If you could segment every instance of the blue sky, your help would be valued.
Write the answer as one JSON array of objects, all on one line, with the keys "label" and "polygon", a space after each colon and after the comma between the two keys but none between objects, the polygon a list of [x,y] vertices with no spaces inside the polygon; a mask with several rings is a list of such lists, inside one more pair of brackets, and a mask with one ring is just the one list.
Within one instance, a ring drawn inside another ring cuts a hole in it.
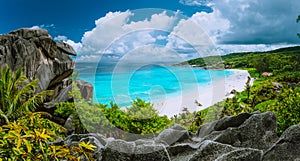
[{"label": "blue sky", "polygon": [[[131,54],[138,60],[146,59],[140,55],[146,55],[155,52],[160,55],[150,55],[150,57],[158,57],[173,62],[199,57],[209,53],[208,55],[245,51],[259,51],[275,49],[281,47],[299,45],[300,40],[296,35],[300,30],[300,24],[296,24],[296,19],[300,12],[300,1],[296,0],[218,0],[116,0],[109,1],[105,0],[53,0],[49,1],[33,0],[1,0],[0,5],[0,34],[8,33],[9,31],[23,27],[43,28],[48,30],[52,37],[57,41],[63,41],[72,45],[78,53],[77,61],[99,61],[99,57],[105,58],[106,61],[123,59],[125,54]],[[204,44],[207,48],[200,47]]]},{"label": "blue sky", "polygon": [[191,6],[185,5],[175,0],[115,0],[111,1],[103,0],[54,0],[49,1],[33,0],[0,0],[0,33],[6,33],[12,30],[23,27],[28,27],[44,25],[43,27],[48,29],[52,36],[65,35],[69,38],[75,41],[80,41],[85,31],[92,29],[95,26],[94,21],[106,15],[107,12],[124,11],[129,9],[132,10],[143,8],[161,8],[175,11],[180,9],[185,15],[190,16],[197,12],[203,11],[207,12],[211,12],[211,8],[206,6]]}]

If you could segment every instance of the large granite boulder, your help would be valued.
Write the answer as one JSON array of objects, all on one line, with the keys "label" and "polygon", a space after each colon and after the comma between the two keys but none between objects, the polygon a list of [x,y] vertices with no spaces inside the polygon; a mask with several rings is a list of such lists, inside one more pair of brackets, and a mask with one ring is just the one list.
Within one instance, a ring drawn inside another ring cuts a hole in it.
[{"label": "large granite boulder", "polygon": [[198,150],[187,160],[192,161],[199,161],[197,160],[206,161],[210,161],[214,160],[221,161],[231,161],[235,160],[252,161],[257,161],[261,160],[262,152],[263,151],[255,149],[247,148],[237,148],[230,145],[223,144],[215,142],[209,140],[205,140],[207,141],[202,142]]},{"label": "large granite boulder", "polygon": [[[278,139],[277,134],[277,130],[276,117],[274,113],[270,112],[260,114],[256,113],[257,114],[241,114],[237,116],[233,117],[228,117],[215,122],[211,123],[211,127],[213,124],[213,128],[208,129],[208,132],[205,132],[206,128],[200,128],[198,134],[205,140],[211,140],[222,143],[232,145],[236,147],[240,147],[253,148],[262,150],[266,150],[272,146]],[[202,134],[207,134],[205,136]]]},{"label": "large granite boulder", "polygon": [[156,142],[163,143],[167,145],[171,145],[177,142],[179,142],[183,141],[187,139],[189,139],[189,135],[188,131],[184,128],[176,124],[172,127],[173,128],[163,130],[155,139]]},{"label": "large granite boulder", "polygon": [[293,160],[300,160],[300,125],[294,125],[296,126],[292,126],[286,130],[285,131],[281,136],[277,142],[269,149],[264,153],[263,161],[264,160],[268,161],[270,160],[274,161]]},{"label": "large granite boulder", "polygon": [[[75,145],[82,141],[89,141],[97,147],[93,154],[94,159],[100,161],[129,161],[133,160],[138,161],[196,161],[200,160],[207,161],[215,160],[216,161],[257,161],[272,160],[276,161],[283,160],[300,160],[300,125],[293,126],[286,130],[278,141],[276,134],[276,118],[273,112],[260,113],[256,112],[251,114],[244,113],[233,117],[226,117],[200,128],[198,135],[189,135],[186,129],[178,125],[172,127],[161,132],[162,133],[152,139],[143,139],[132,141],[127,141],[111,138],[106,138],[100,134],[96,134],[72,135],[63,140],[59,139],[55,142],[50,144],[58,144],[56,145],[66,144],[70,146]],[[204,137],[199,137],[200,133]],[[209,130],[204,133],[203,130]]]},{"label": "large granite boulder", "polygon": [[51,37],[46,30],[40,29],[27,29],[25,28],[13,31],[8,34],[0,35],[0,66],[7,64],[11,69],[16,70],[22,67],[26,76],[31,80],[38,78],[39,82],[37,92],[45,90],[54,90],[52,98],[56,98],[62,89],[64,84],[63,80],[72,74],[75,67],[74,61],[72,59],[69,55],[76,55],[75,51],[67,44],[61,42],[57,42],[53,41]]}]

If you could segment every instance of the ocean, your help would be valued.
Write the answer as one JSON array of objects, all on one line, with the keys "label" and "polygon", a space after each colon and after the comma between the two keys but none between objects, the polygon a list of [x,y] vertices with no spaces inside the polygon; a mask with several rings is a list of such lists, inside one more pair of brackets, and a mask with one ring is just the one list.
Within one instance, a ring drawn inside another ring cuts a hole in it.
[{"label": "ocean", "polygon": [[151,102],[177,96],[189,91],[206,86],[217,80],[223,79],[234,73],[232,71],[222,70],[206,70],[184,66],[174,66],[152,65],[140,66],[136,65],[128,66],[118,66],[109,64],[103,65],[88,63],[76,63],[76,67],[75,71],[79,73],[79,78],[90,83],[94,86],[94,95],[93,102],[105,104],[109,105],[111,101],[117,103],[120,107],[129,106],[134,99],[139,98]]}]

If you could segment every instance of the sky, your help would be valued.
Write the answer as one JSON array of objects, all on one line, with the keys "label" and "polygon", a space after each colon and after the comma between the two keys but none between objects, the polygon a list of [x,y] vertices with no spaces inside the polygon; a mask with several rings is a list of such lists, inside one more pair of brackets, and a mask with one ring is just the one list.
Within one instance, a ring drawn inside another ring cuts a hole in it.
[{"label": "sky", "polygon": [[290,46],[300,45],[300,38],[296,37],[300,30],[300,23],[295,22],[300,12],[300,0],[294,0],[180,0],[84,0],[53,0],[49,1],[33,0],[0,0],[0,34],[4,34],[16,29],[25,27],[30,28],[42,28],[47,30],[54,40],[69,43],[78,52],[77,61],[116,62],[120,61],[131,62],[131,61],[160,63],[167,62],[173,63],[208,55],[221,55],[233,52],[256,51],[265,51]]}]

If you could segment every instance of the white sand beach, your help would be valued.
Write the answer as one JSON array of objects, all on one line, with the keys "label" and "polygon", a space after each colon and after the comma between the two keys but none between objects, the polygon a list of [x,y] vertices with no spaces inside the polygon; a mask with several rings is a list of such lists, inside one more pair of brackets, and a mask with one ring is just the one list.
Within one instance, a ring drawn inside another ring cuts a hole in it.
[{"label": "white sand beach", "polygon": [[[167,97],[165,100],[153,101],[154,107],[158,110],[160,115],[165,115],[171,117],[182,112],[183,109],[186,108],[191,112],[202,110],[208,107],[229,97],[234,96],[230,92],[234,89],[239,92],[243,91],[245,88],[245,83],[247,82],[249,74],[247,70],[241,70],[229,69],[234,73],[231,75],[223,79],[214,80],[210,81],[213,82],[204,86],[199,87],[194,90],[187,92],[183,93],[179,96]],[[200,103],[203,106],[198,106],[196,102]],[[250,83],[253,84],[253,78]]]}]

